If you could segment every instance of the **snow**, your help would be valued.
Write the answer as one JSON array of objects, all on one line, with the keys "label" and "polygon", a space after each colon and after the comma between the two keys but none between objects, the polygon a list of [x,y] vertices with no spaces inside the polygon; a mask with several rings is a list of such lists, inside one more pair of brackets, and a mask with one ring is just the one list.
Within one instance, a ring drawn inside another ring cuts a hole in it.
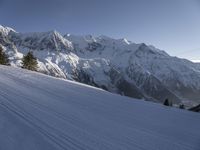
[{"label": "snow", "polygon": [[161,150],[198,150],[200,147],[200,114],[152,103],[115,95],[99,89],[71,81],[51,77],[38,73],[11,67],[0,66],[0,150],[11,150],[15,149],[20,150],[63,150],[67,149],[74,150]]},{"label": "snow", "polygon": [[12,31],[13,32],[17,32],[15,30],[9,27],[3,27],[1,24],[0,26],[0,32],[4,34],[4,35],[8,35],[10,31],[11,32]]},{"label": "snow", "polygon": [[[128,82],[128,84],[134,89],[138,89],[137,93],[130,95],[133,97],[138,97],[138,93],[144,96],[140,98],[148,98],[154,101],[162,103],[164,99],[168,98],[177,104],[183,103],[187,100],[191,101],[192,106],[200,103],[200,65],[180,58],[172,57],[162,50],[160,50],[151,45],[147,45],[143,43],[137,44],[130,41],[124,38],[116,39],[103,35],[96,37],[91,35],[79,36],[71,34],[65,34],[64,36],[56,31],[28,33],[18,33],[8,27],[0,26],[0,31],[4,36],[0,39],[0,43],[5,51],[9,56],[11,65],[20,67],[23,56],[29,52],[27,51],[33,51],[34,55],[38,58],[38,71],[52,76],[70,79],[104,88],[111,92],[122,94],[130,96],[127,89],[120,89],[120,83]],[[88,77],[88,81],[81,79],[84,75]],[[160,95],[160,91],[162,91],[162,96]]]},{"label": "snow", "polygon": [[200,60],[196,59],[197,60],[192,59],[191,61],[195,63],[200,63]]}]

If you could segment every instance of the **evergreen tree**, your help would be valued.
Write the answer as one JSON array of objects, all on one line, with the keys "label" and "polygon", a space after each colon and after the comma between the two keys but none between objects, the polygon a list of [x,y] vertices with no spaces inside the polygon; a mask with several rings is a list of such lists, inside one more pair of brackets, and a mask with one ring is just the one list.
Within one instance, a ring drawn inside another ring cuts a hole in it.
[{"label": "evergreen tree", "polygon": [[184,104],[180,104],[179,108],[181,109],[185,109],[185,105]]},{"label": "evergreen tree", "polygon": [[171,100],[170,102],[168,99],[167,99],[166,98],[163,104],[163,105],[168,106],[172,106],[173,105]]},{"label": "evergreen tree", "polygon": [[169,101],[170,100],[166,99],[163,104],[163,105],[168,106],[169,106]]},{"label": "evergreen tree", "polygon": [[0,45],[0,64],[3,65],[9,65],[9,61],[8,57],[3,50],[3,49]]},{"label": "evergreen tree", "polygon": [[34,56],[32,52],[28,52],[27,55],[24,56],[22,62],[22,66],[23,64],[22,68],[34,71],[37,71],[37,67],[38,63],[37,62],[37,58],[35,57]]}]

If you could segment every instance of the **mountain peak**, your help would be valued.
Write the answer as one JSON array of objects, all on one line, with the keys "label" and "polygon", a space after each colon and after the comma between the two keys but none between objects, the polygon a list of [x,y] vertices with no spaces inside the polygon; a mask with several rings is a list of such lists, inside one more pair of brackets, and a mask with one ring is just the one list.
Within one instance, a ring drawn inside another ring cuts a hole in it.
[{"label": "mountain peak", "polygon": [[17,32],[15,30],[9,27],[5,27],[1,25],[0,26],[0,32],[5,33],[3,34],[8,35],[10,31],[11,32],[12,31],[13,32]]},{"label": "mountain peak", "polygon": [[46,32],[50,34],[50,35],[61,36],[63,36],[56,30],[53,30]]},{"label": "mountain peak", "polygon": [[130,44],[132,43],[125,38],[120,39],[123,40],[121,41],[129,45]]}]

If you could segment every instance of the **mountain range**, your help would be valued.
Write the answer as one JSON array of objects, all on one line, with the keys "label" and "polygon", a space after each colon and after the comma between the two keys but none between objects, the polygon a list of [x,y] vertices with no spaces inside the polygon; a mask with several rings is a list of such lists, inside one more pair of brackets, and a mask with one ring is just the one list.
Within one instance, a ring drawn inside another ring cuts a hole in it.
[{"label": "mountain range", "polygon": [[171,56],[164,51],[158,49],[153,46],[143,43],[137,44],[125,39],[115,39],[105,36],[101,36],[95,37],[91,35],[79,36],[68,34],[61,34],[56,31],[25,33],[20,33],[11,28],[0,26],[0,44],[8,55],[12,66],[21,67],[21,62],[24,55],[31,50],[38,60],[38,71],[53,76],[73,80],[107,90],[107,91],[135,98],[162,103],[167,97],[175,104],[183,103],[188,106],[195,105],[200,103],[200,64],[191,62],[191,61]]}]

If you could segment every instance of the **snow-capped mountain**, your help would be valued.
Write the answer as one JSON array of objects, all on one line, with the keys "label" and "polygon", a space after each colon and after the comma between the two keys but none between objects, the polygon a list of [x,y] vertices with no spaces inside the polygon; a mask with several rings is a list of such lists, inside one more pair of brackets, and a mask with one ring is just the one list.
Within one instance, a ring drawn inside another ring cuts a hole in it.
[{"label": "snow-capped mountain", "polygon": [[200,66],[187,60],[174,57],[172,57],[165,52],[152,46],[149,46],[143,43],[139,44],[136,44],[126,39],[115,39],[104,36],[94,37],[90,35],[82,36],[77,36],[69,34],[62,35],[55,31],[36,33],[19,33],[10,28],[0,26],[0,43],[8,54],[11,61],[11,65],[16,66],[21,66],[21,60],[24,54],[31,50],[38,59],[39,65],[38,71],[54,76],[77,81],[105,89],[112,92],[136,98],[149,100],[153,101],[162,102],[167,98],[178,104],[182,102],[190,104],[195,104],[200,102]]}]

